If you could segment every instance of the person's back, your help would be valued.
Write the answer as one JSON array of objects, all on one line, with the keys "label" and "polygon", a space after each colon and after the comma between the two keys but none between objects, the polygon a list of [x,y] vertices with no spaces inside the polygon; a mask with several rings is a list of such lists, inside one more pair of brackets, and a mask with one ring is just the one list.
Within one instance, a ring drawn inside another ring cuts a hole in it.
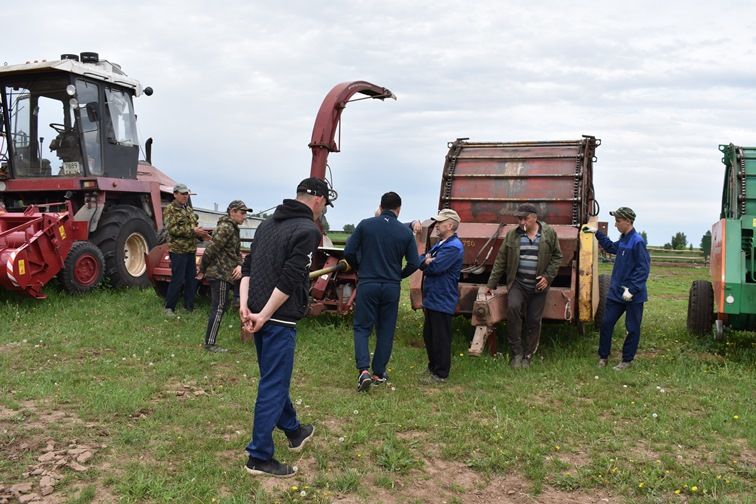
[{"label": "person's back", "polygon": [[[386,369],[391,353],[401,291],[401,279],[407,277],[419,267],[419,258],[413,234],[409,227],[397,221],[401,208],[401,198],[394,191],[382,195],[379,216],[361,221],[348,241],[344,250],[345,259],[358,271],[359,279],[355,303],[354,326],[355,356],[356,366],[359,372],[357,391],[367,391],[373,382],[379,384],[387,381]],[[374,327],[376,328],[376,347],[372,361],[373,375],[368,371],[370,367],[369,337]],[[402,269],[402,262],[405,257],[408,262]]]},{"label": "person's back", "polygon": [[[419,262],[414,236],[407,226],[399,222],[395,213],[390,210],[384,210],[378,217],[368,218],[360,222],[347,243],[344,252],[348,262],[357,268],[360,282],[378,281],[398,283],[416,269]],[[402,265],[405,256],[408,261],[408,267],[403,270]]]}]

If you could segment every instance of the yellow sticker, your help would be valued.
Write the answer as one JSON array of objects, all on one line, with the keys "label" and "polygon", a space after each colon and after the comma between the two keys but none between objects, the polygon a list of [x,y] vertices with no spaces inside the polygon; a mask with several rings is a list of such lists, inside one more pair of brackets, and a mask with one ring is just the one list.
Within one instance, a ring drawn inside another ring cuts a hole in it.
[{"label": "yellow sticker", "polygon": [[59,231],[61,238],[62,239],[66,239],[66,235],[65,230],[63,225],[60,225],[59,227]]},{"label": "yellow sticker", "polygon": [[18,261],[18,269],[19,275],[25,275],[25,259],[24,261],[23,259]]},{"label": "yellow sticker", "polygon": [[754,218],[752,222],[752,227],[755,227],[756,229],[756,218]]}]

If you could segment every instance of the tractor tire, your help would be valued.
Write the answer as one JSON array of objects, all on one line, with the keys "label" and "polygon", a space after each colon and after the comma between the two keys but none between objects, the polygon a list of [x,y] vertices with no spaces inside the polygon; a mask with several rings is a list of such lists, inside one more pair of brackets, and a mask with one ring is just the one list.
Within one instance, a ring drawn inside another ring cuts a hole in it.
[{"label": "tractor tire", "polygon": [[157,239],[156,232],[150,219],[142,209],[126,205],[119,205],[107,208],[90,240],[101,249],[105,259],[106,267],[105,274],[114,288],[131,287],[149,287],[150,283],[146,273],[146,253],[155,246]]},{"label": "tractor tire", "polygon": [[687,319],[687,327],[689,332],[696,335],[703,336],[711,333],[713,320],[713,291],[711,282],[703,280],[695,280],[692,285],[689,292],[689,297]]},{"label": "tractor tire", "polygon": [[603,322],[606,305],[607,297],[610,289],[611,279],[610,275],[603,274],[599,276],[598,289],[599,301],[594,319],[594,326],[597,331],[600,329]]},{"label": "tractor tire", "polygon": [[156,281],[153,283],[153,287],[157,295],[162,298],[165,298],[168,290],[169,282],[165,281]]},{"label": "tractor tire", "polygon": [[89,291],[97,287],[103,279],[105,267],[105,260],[100,249],[93,244],[87,241],[77,241],[73,245],[64,261],[64,267],[59,277],[66,289],[73,294],[81,294]]}]

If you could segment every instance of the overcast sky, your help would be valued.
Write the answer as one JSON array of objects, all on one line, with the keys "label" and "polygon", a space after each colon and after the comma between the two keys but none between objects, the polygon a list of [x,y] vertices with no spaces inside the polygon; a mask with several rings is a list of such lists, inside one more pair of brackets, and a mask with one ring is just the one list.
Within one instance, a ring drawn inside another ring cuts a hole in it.
[{"label": "overcast sky", "polygon": [[393,90],[399,100],[351,103],[342,116],[341,152],[329,157],[338,200],[327,216],[333,230],[372,215],[382,192],[396,190],[403,198],[402,218],[428,218],[437,209],[441,175],[448,142],[460,136],[476,141],[571,140],[588,133],[602,139],[593,173],[602,220],[611,220],[607,211],[626,204],[637,211],[636,228],[647,231],[650,245],[662,245],[681,230],[695,246],[719,215],[723,169],[718,144],[756,145],[756,6],[753,2],[609,1],[600,2],[530,1],[285,1],[68,1],[13,2],[5,7],[1,63],[21,63],[31,59],[57,59],[61,53],[95,51],[156,92],[136,100],[141,141],[154,137],[153,162],[162,170],[195,191],[194,205],[209,208],[240,198],[256,210],[266,209],[293,195],[296,182],[309,175],[311,129],[322,99],[336,83],[362,79]]}]

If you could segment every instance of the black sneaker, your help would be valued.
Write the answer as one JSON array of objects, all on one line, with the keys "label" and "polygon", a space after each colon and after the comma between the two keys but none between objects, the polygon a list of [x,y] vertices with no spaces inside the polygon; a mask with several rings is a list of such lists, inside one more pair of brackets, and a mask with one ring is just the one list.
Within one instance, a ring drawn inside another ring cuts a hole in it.
[{"label": "black sneaker", "polygon": [[366,369],[360,373],[358,378],[357,391],[360,392],[368,392],[372,383],[372,378],[370,373]]},{"label": "black sneaker", "polygon": [[371,378],[373,386],[374,385],[378,385],[383,384],[387,382],[389,378],[387,373],[384,372],[382,375],[373,374]]},{"label": "black sneaker", "polygon": [[302,450],[307,442],[313,437],[315,430],[314,426],[310,424],[300,425],[300,428],[295,432],[290,435],[287,433],[288,442],[290,451],[298,452]]},{"label": "black sneaker", "polygon": [[280,478],[287,478],[292,477],[296,474],[297,470],[296,466],[291,466],[287,464],[283,464],[274,459],[266,461],[254,458],[250,456],[245,466],[247,472],[253,475],[259,475],[270,476]]},{"label": "black sneaker", "polygon": [[216,345],[205,345],[204,348],[206,351],[216,353],[225,353],[229,351],[226,348],[220,347]]}]

